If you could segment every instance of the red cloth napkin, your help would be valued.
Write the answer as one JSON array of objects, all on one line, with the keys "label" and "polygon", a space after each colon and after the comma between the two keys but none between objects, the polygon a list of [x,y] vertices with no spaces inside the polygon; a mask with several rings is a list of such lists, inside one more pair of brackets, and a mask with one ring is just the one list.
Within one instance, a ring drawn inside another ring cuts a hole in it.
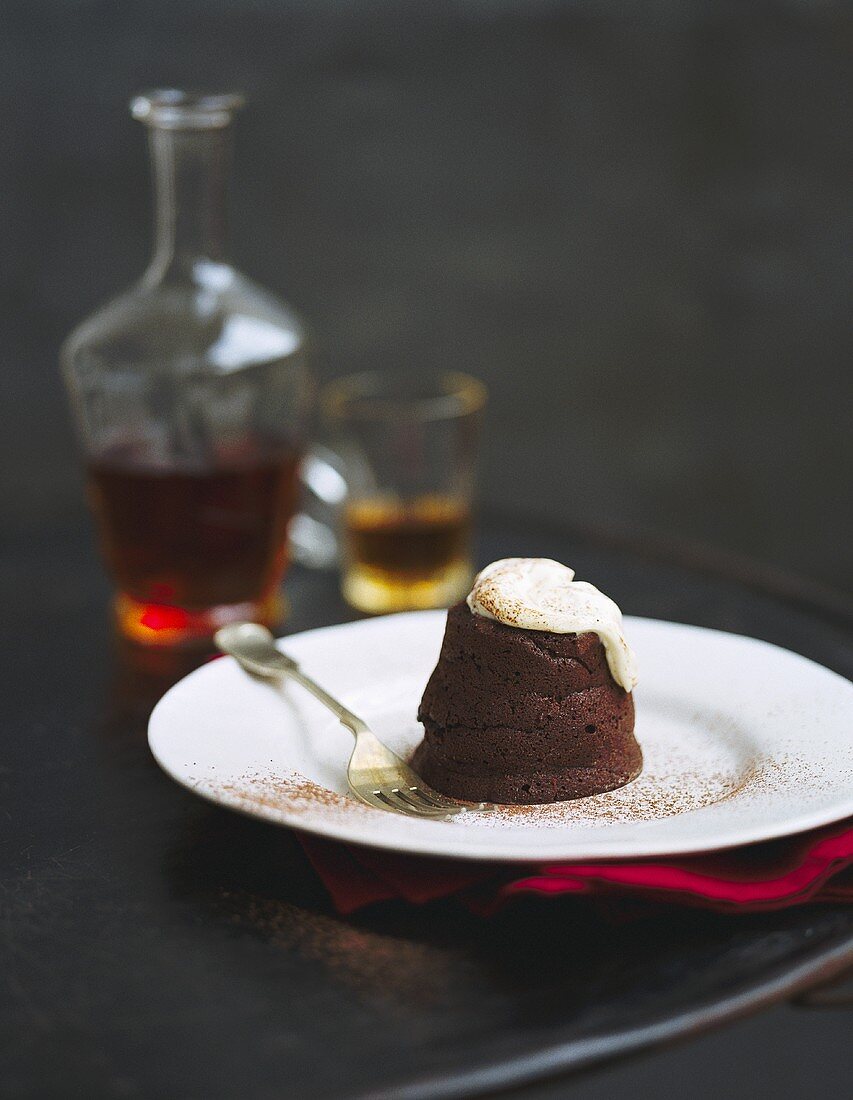
[{"label": "red cloth napkin", "polygon": [[402,899],[415,905],[455,895],[472,909],[487,915],[514,896],[531,893],[540,895],[587,894],[630,897],[732,912],[745,912],[782,908],[809,902],[853,902],[853,818],[845,822],[793,837],[695,857],[617,862],[551,863],[533,866],[514,866],[439,860],[347,845],[301,834],[300,839],[307,856],[326,887],[338,912],[346,914],[378,901]]}]

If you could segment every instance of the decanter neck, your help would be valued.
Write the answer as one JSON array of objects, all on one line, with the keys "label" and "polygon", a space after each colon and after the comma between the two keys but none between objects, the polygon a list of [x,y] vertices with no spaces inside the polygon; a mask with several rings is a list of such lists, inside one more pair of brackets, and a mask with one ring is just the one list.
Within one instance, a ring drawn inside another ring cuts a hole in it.
[{"label": "decanter neck", "polygon": [[153,256],[144,278],[150,282],[192,277],[196,264],[208,261],[223,263],[226,259],[227,194],[231,155],[231,124],[233,111],[241,104],[237,97],[192,97],[182,93],[167,92],[138,97],[133,104],[133,114],[147,123],[154,180],[155,202],[155,242]]}]

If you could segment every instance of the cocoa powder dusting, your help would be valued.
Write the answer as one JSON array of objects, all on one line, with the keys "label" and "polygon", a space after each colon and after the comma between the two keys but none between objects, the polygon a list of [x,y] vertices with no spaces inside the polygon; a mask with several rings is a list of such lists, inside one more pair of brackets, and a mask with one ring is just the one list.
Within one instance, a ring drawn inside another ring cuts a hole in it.
[{"label": "cocoa powder dusting", "polygon": [[238,778],[225,781],[196,782],[216,796],[230,802],[238,802],[248,808],[261,806],[278,811],[286,811],[289,817],[309,816],[320,813],[327,817],[329,812],[341,812],[347,815],[370,812],[370,808],[360,802],[348,793],[341,794],[317,783],[296,772],[289,772],[281,775],[261,774],[248,774]]},{"label": "cocoa powder dusting", "polygon": [[[686,813],[742,796],[753,797],[795,788],[799,782],[815,783],[816,777],[807,775],[804,762],[789,755],[776,758],[755,757],[747,761],[728,760],[720,770],[699,770],[685,755],[672,748],[652,755],[640,777],[622,788],[588,798],[541,805],[499,805],[489,813],[474,812],[453,818],[453,826],[492,828],[527,826],[540,829],[573,827],[584,828],[645,822]],[[280,775],[250,774],[225,781],[197,780],[196,785],[216,798],[250,812],[254,809],[273,810],[289,823],[310,827],[311,819],[328,821],[331,815],[341,822],[379,813],[348,794],[336,792],[294,771]]]}]

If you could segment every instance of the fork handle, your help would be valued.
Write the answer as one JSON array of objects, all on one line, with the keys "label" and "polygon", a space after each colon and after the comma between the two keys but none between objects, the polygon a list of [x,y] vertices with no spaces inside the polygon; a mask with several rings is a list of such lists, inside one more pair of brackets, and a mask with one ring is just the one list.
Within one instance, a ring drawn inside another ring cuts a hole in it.
[{"label": "fork handle", "polygon": [[228,625],[217,632],[214,640],[220,650],[236,659],[243,669],[253,675],[275,679],[286,676],[299,683],[324,705],[357,737],[368,728],[365,722],[301,670],[295,661],[276,647],[273,636],[267,629],[256,623],[239,623]]},{"label": "fork handle", "polygon": [[324,688],[311,678],[302,672],[296,663],[291,667],[283,670],[285,675],[299,683],[332,712],[346,728],[350,730],[356,737],[367,729],[366,723],[338,700],[328,693]]}]

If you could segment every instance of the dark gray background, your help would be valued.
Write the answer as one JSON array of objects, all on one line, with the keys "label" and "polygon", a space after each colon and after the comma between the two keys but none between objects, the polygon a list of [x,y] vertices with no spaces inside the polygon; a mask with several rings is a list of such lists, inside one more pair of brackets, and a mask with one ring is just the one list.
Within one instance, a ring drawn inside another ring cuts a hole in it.
[{"label": "dark gray background", "polygon": [[253,103],[239,122],[233,217],[234,258],[244,270],[300,307],[315,329],[321,378],[380,364],[411,372],[439,365],[470,370],[486,379],[492,394],[484,499],[582,523],[602,522],[705,540],[841,587],[852,587],[850,486],[852,449],[849,309],[850,23],[842,3],[526,0],[384,0],[148,0],[144,5],[93,0],[4,0],[0,41],[0,81],[5,107],[0,180],[6,361],[2,374],[5,456],[0,467],[0,506],[17,526],[53,497],[57,511],[78,506],[72,444],[55,364],[56,345],[75,322],[142,271],[151,223],[144,133],[125,110],[131,92],[158,83],[246,89]]}]

